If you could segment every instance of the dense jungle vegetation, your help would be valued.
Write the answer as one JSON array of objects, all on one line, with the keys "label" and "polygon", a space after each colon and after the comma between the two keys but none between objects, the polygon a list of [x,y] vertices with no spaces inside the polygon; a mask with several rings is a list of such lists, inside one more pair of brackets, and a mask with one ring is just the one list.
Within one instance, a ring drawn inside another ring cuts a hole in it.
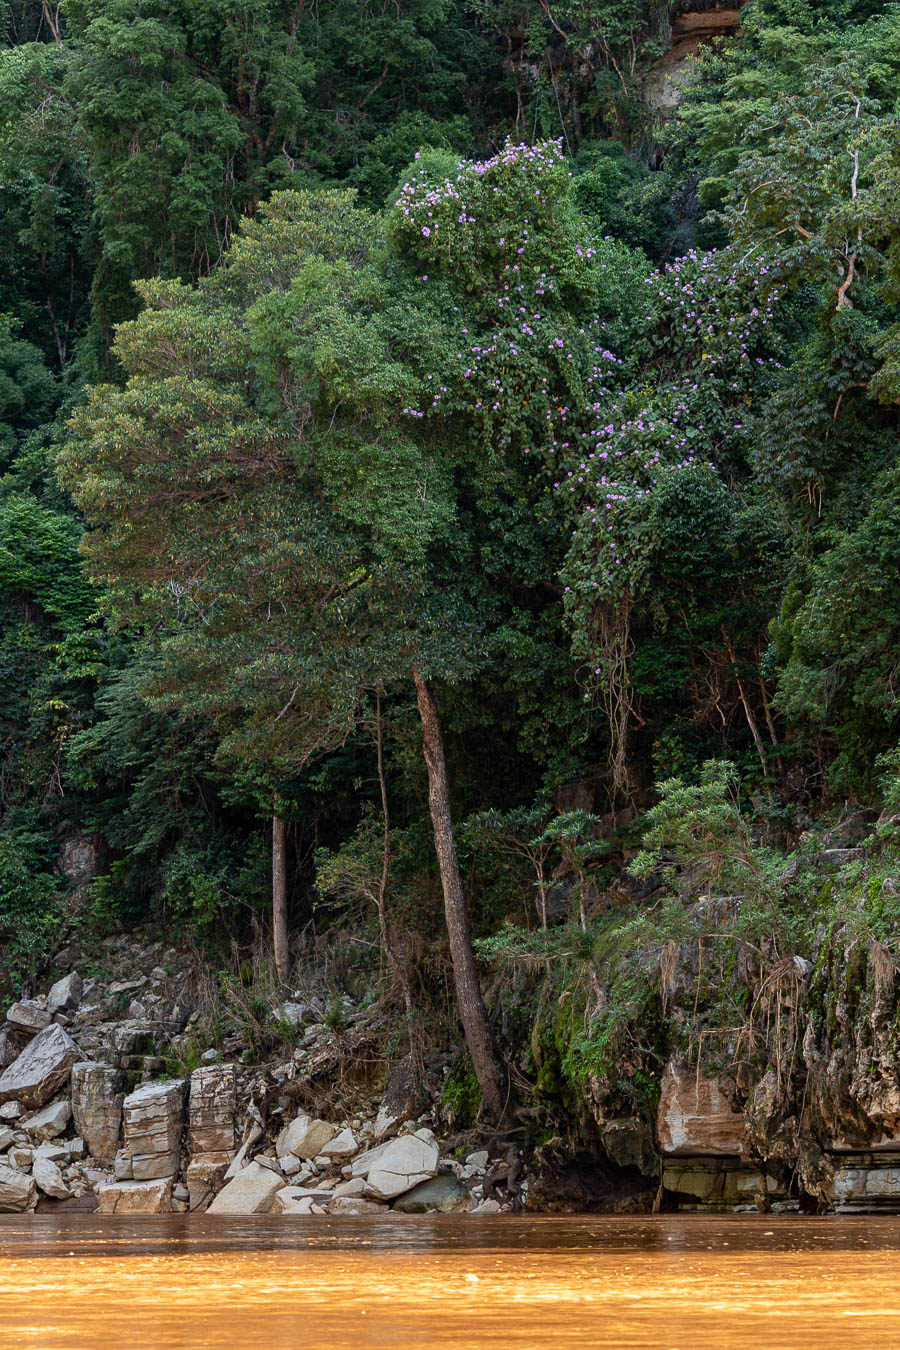
[{"label": "dense jungle vegetation", "polygon": [[[610,930],[674,934],[679,889],[650,920],[645,877],[678,855],[701,892],[727,886],[751,897],[754,922],[769,925],[785,853],[809,853],[840,811],[900,807],[900,121],[900,5],[864,0],[750,0],[735,33],[707,44],[680,70],[677,107],[653,99],[679,15],[716,5],[648,0],[178,0],[6,0],[0,74],[0,923],[6,995],[44,971],[60,934],[161,926],[198,944],[215,968],[270,940],[282,984],[309,935],[335,934],[344,979],[378,975],[408,1034],[444,1014],[450,957],[474,1067],[489,1110],[501,1114],[505,1068],[478,986],[488,959],[529,952],[555,991],[574,949],[610,954]],[[798,928],[861,902],[857,875],[849,892],[794,885],[787,921]],[[89,839],[95,875],[78,886],[58,866],[62,845]],[[566,1073],[597,1066],[598,1040],[566,1042]],[[640,972],[617,966],[622,1007],[639,997]],[[889,947],[900,935],[881,907],[872,922]],[[532,1045],[517,1077],[551,1072]]]}]

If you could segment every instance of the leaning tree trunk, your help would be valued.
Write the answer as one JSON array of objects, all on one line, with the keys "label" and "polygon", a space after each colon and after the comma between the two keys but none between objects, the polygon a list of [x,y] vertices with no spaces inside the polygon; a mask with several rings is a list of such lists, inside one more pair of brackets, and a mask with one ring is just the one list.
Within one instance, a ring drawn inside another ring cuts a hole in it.
[{"label": "leaning tree trunk", "polygon": [[496,1046],[476,970],[463,889],[454,839],[443,741],[437,705],[430,686],[414,671],[419,713],[423,727],[424,753],[428,771],[430,812],[444,898],[445,912],[458,1005],[467,1044],[488,1116],[496,1125],[501,1123],[512,1105],[508,1073]]},{"label": "leaning tree trunk", "polygon": [[286,864],[286,824],[283,817],[275,814],[272,819],[272,892],[273,914],[273,937],[274,957],[277,977],[281,985],[287,985],[290,972],[288,944]]}]

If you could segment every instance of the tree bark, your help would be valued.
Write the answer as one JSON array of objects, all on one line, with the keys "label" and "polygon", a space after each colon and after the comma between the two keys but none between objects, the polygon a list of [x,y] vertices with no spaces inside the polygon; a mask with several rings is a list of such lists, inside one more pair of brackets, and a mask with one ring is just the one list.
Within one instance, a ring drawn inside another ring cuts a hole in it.
[{"label": "tree bark", "polygon": [[290,972],[288,941],[286,860],[286,825],[282,816],[272,815],[272,888],[274,957],[277,977],[281,985],[287,985]]},{"label": "tree bark", "polygon": [[[384,769],[383,728],[380,693],[376,691],[376,760],[383,815],[383,838],[382,871],[379,882],[376,903],[383,956],[399,980],[403,994],[409,1034],[412,1040],[414,1022],[414,1011],[408,971],[400,962],[393,947],[387,917],[387,889],[391,857],[390,822],[386,777]],[[417,1049],[412,1052],[418,1062],[421,1057],[421,1052]]]},{"label": "tree bark", "polygon": [[428,772],[430,812],[444,898],[445,913],[458,1006],[467,1044],[482,1095],[487,1116],[497,1125],[502,1123],[513,1105],[508,1073],[495,1043],[477,973],[453,831],[444,749],[437,704],[428,683],[414,670],[418,707],[423,729],[424,753]]}]

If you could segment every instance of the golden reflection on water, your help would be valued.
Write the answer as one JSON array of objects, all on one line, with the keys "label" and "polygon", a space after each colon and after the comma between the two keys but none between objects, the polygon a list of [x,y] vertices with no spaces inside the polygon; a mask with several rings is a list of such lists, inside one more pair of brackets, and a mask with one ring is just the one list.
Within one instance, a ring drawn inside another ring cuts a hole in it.
[{"label": "golden reflection on water", "polygon": [[0,1349],[5,1350],[220,1350],[407,1350],[516,1350],[527,1347],[651,1347],[655,1350],[794,1347],[889,1350],[900,1343],[900,1220],[682,1216],[647,1218],[248,1219],[236,1220],[174,1216],[140,1220],[3,1216],[0,1220]]}]

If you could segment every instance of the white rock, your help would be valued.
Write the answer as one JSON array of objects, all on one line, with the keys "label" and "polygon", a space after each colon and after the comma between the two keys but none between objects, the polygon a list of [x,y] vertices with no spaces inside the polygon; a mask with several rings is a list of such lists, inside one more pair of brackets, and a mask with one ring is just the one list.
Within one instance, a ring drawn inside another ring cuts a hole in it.
[{"label": "white rock", "polygon": [[320,1192],[316,1188],[296,1186],[281,1187],[277,1192],[277,1200],[282,1208],[282,1212],[290,1212],[287,1206],[304,1201],[309,1201],[310,1204],[327,1202],[331,1198],[329,1193]]},{"label": "white rock", "polygon": [[255,1163],[250,1163],[235,1176],[214,1198],[207,1212],[213,1214],[232,1214],[243,1215],[271,1212],[275,1204],[276,1193],[282,1186],[283,1178],[278,1174]]},{"label": "white rock", "polygon": [[353,1160],[350,1165],[352,1177],[368,1177],[370,1169],[378,1163],[393,1141],[389,1140],[366,1151]]},{"label": "white rock", "polygon": [[342,1182],[336,1185],[333,1192],[336,1197],[341,1196],[360,1196],[364,1193],[365,1187],[365,1180],[361,1177],[356,1177]]},{"label": "white rock", "polygon": [[67,1163],[84,1156],[84,1144],[81,1138],[70,1140],[56,1139],[39,1144],[34,1150],[34,1156],[44,1158],[54,1162]]},{"label": "white rock", "polygon": [[226,1155],[229,1162],[239,1143],[236,1127],[236,1110],[237,1102],[235,1069],[233,1065],[212,1064],[196,1070],[191,1076],[188,1120],[190,1151],[192,1155],[219,1153]]},{"label": "white rock", "polygon": [[469,1211],[470,1215],[490,1214],[499,1213],[502,1208],[496,1199],[482,1199],[474,1208]]},{"label": "white rock", "polygon": [[297,1200],[281,1200],[281,1213],[288,1215],[308,1215],[312,1213],[313,1209],[313,1200],[309,1197],[304,1197]]},{"label": "white rock", "polygon": [[332,1139],[321,1148],[320,1152],[323,1157],[330,1160],[336,1160],[350,1157],[358,1151],[359,1146],[355,1136],[351,1129],[342,1129]]},{"label": "white rock", "polygon": [[52,1019],[51,1013],[43,1002],[30,999],[24,999],[12,1004],[6,1013],[6,1020],[15,1028],[23,1031],[35,1033],[47,1027]]},{"label": "white rock", "polygon": [[180,1144],[184,1118],[184,1101],[187,1084],[182,1079],[168,1082],[157,1082],[144,1085],[124,1099],[123,1110],[125,1147],[131,1154],[134,1180],[145,1181],[174,1175],[178,1170],[180,1159]]},{"label": "white rock", "polygon": [[303,1166],[299,1158],[292,1154],[287,1154],[280,1158],[279,1163],[282,1172],[285,1176],[292,1177],[302,1170]]},{"label": "white rock", "polygon": [[102,1214],[125,1213],[170,1213],[172,1209],[173,1178],[164,1178],[145,1182],[127,1181],[100,1185],[97,1190],[98,1212]]},{"label": "white rock", "polygon": [[13,1168],[0,1164],[0,1213],[21,1213],[34,1208],[37,1201],[37,1188],[33,1178]]},{"label": "white rock", "polygon": [[8,1126],[2,1125],[0,1128],[0,1152],[3,1152],[13,1144],[15,1139],[15,1133]]},{"label": "white rock", "polygon": [[51,1104],[23,1120],[20,1127],[33,1139],[41,1142],[55,1138],[64,1131],[71,1116],[71,1102],[66,1099]]},{"label": "white rock", "polygon": [[31,1168],[34,1160],[34,1150],[25,1146],[19,1145],[10,1149],[8,1156],[9,1160],[16,1169],[26,1170]]},{"label": "white rock", "polygon": [[23,1113],[23,1109],[21,1105],[18,1101],[12,1100],[0,1104],[0,1120],[7,1121],[15,1121],[19,1119]]},{"label": "white rock", "polygon": [[16,1100],[26,1107],[36,1109],[44,1105],[68,1080],[71,1066],[82,1057],[76,1044],[61,1026],[53,1024],[41,1030],[0,1077],[0,1101]]},{"label": "white rock", "polygon": [[82,997],[83,983],[80,975],[76,972],[72,972],[53,984],[47,996],[47,1005],[51,1014],[61,1011],[72,1011],[78,1008]]},{"label": "white rock", "polygon": [[65,1199],[69,1197],[70,1192],[63,1179],[61,1171],[57,1164],[45,1158],[37,1157],[34,1162],[32,1175],[36,1184],[45,1194],[58,1199]]},{"label": "white rock", "polygon": [[301,1115],[284,1127],[277,1138],[276,1151],[278,1158],[290,1153],[301,1159],[312,1159],[321,1153],[324,1146],[333,1139],[337,1132],[334,1126],[322,1120],[312,1120],[307,1116]]},{"label": "white rock", "polygon": [[465,1161],[466,1166],[476,1169],[483,1169],[487,1166],[489,1155],[487,1150],[478,1150],[466,1156]]},{"label": "white rock", "polygon": [[387,1200],[394,1198],[436,1174],[439,1160],[439,1151],[435,1143],[430,1143],[413,1135],[398,1137],[389,1142],[380,1158],[369,1170],[364,1194]]}]

